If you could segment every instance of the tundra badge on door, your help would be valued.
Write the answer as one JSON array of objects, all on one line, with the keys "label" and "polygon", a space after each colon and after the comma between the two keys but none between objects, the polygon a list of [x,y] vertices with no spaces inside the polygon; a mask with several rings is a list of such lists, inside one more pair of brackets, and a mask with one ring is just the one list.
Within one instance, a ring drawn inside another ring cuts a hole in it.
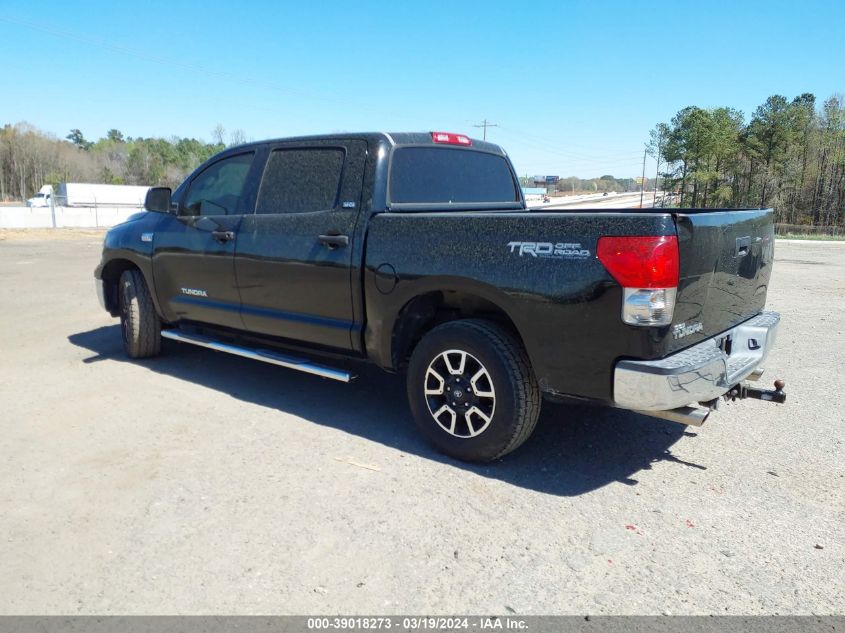
[{"label": "tundra badge on door", "polygon": [[202,289],[186,288],[182,287],[180,289],[183,294],[187,295],[203,297],[208,297],[207,291]]}]

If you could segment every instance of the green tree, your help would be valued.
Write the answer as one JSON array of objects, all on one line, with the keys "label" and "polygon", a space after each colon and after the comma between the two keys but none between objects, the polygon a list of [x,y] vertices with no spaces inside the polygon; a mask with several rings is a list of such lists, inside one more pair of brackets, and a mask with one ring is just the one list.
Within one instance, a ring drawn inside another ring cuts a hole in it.
[{"label": "green tree", "polygon": [[668,165],[667,176],[672,180],[674,185],[680,184],[681,198],[681,207],[686,204],[688,182],[692,182],[691,203],[694,207],[697,201],[698,189],[697,169],[705,152],[710,134],[709,128],[710,118],[706,111],[696,106],[690,106],[679,111],[673,118],[669,127],[669,133],[665,144],[664,153]]},{"label": "green tree", "polygon": [[737,192],[735,185],[735,171],[740,145],[740,136],[743,129],[744,122],[742,113],[731,108],[720,107],[708,111],[710,119],[709,130],[710,135],[706,148],[708,153],[705,159],[705,168],[700,175],[704,186],[702,205],[705,209],[708,205],[708,198],[718,206],[728,205]]},{"label": "green tree", "polygon": [[845,97],[831,96],[818,110],[815,95],[806,92],[790,100],[781,95],[773,95],[757,108],[746,125],[741,111],[726,107],[704,109],[692,106],[679,111],[668,124],[658,124],[651,132],[647,146],[650,154],[663,157],[666,169],[662,172],[665,188],[681,188],[683,206],[773,206],[777,222],[845,225]]},{"label": "green tree", "polygon": [[786,98],[780,95],[775,95],[768,98],[765,103],[757,108],[750,122],[745,139],[746,147],[752,161],[752,174],[755,161],[761,167],[759,206],[764,207],[770,194],[783,170],[789,145],[794,140],[795,128],[793,124],[795,109],[791,107]]},{"label": "green tree", "polygon": [[88,150],[92,144],[85,139],[82,133],[79,129],[72,129],[66,137],[71,143],[84,150]]},{"label": "green tree", "polygon": [[656,160],[655,197],[656,197],[658,182],[660,175],[661,160],[665,157],[666,147],[670,133],[670,129],[668,125],[664,123],[659,123],[656,127],[649,132],[649,139],[646,145],[646,152]]}]

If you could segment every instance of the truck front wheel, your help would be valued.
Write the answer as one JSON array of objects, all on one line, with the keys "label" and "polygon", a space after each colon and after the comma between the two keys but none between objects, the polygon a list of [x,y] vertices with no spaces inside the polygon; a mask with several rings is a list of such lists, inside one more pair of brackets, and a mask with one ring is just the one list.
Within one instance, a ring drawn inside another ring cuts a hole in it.
[{"label": "truck front wheel", "polygon": [[123,272],[120,278],[118,293],[120,308],[120,320],[125,353],[132,358],[142,358],[155,356],[160,353],[161,337],[161,324],[155,309],[150,292],[141,273],[137,270],[130,269]]},{"label": "truck front wheel", "polygon": [[516,449],[531,435],[537,423],[541,400],[540,392],[526,353],[520,342],[505,329],[491,322],[477,318],[445,323],[435,328],[422,339],[411,356],[407,380],[407,387],[410,406],[418,427],[427,439],[443,453],[465,461],[492,461]]}]

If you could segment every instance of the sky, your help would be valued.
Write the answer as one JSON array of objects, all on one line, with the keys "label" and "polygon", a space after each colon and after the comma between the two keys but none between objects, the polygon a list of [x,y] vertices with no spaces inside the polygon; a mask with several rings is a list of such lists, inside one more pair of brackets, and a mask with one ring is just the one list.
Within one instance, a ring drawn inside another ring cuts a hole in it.
[{"label": "sky", "polygon": [[[344,131],[453,131],[481,138],[483,119],[498,125],[488,129],[488,139],[506,148],[519,175],[601,176],[631,177],[640,174],[648,131],[686,106],[738,108],[748,117],[771,94],[796,95],[812,91],[820,101],[845,90],[845,0],[545,1],[520,2],[441,0],[261,2],[147,0],[136,2],[0,0],[0,124],[24,121],[61,138],[75,127],[94,140],[113,127],[132,137],[195,137],[211,142],[214,126],[243,131],[249,140]],[[652,175],[656,164],[649,158],[645,171]]]}]

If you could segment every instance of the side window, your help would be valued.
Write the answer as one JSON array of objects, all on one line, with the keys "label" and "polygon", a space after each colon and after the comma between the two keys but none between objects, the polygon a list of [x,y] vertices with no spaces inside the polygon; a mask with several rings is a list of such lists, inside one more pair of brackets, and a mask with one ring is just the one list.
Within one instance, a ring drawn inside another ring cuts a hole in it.
[{"label": "side window", "polygon": [[224,159],[211,165],[192,181],[185,197],[181,212],[184,215],[198,216],[211,215],[232,215],[238,213],[238,204],[254,156],[253,152]]},{"label": "side window", "polygon": [[268,160],[259,193],[256,209],[256,214],[291,213],[301,213],[333,209],[337,204],[338,195],[345,154],[344,150],[337,148],[309,148],[307,149],[285,149],[273,151]]}]

